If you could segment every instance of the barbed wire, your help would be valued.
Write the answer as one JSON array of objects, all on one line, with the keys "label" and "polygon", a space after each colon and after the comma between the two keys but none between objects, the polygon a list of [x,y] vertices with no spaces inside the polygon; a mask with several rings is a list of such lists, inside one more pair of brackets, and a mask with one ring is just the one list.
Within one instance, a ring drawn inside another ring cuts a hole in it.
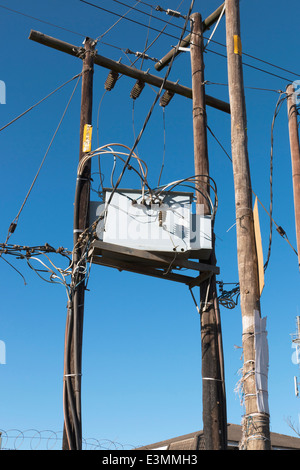
[{"label": "barbed wire", "polygon": [[[62,448],[63,431],[44,430],[30,429],[24,430],[14,429],[4,430],[0,429],[0,450],[61,450]],[[136,447],[132,445],[124,445],[115,441],[107,439],[87,438],[83,438],[83,443],[82,450],[130,450]]]}]

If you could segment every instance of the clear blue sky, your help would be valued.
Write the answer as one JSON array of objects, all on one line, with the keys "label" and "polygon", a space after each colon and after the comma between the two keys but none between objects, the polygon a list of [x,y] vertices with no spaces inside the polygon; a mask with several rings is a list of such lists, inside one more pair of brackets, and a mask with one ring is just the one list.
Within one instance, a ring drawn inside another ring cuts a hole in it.
[{"label": "clear blue sky", "polygon": [[[92,265],[86,301],[84,326],[82,396],[84,437],[117,442],[126,448],[147,444],[202,429],[201,354],[199,317],[187,287],[164,281]],[[63,426],[62,392],[64,339],[67,297],[64,287],[43,282],[22,260],[6,257],[26,278],[26,287],[21,276],[1,259],[1,292],[0,339],[6,345],[6,364],[0,364],[0,428],[5,431],[13,428],[23,431],[27,429],[61,431]],[[28,40],[31,28],[80,47],[85,37],[99,38],[117,21],[117,17],[76,0],[27,0],[0,0],[1,49],[2,63],[0,78],[6,85],[6,104],[0,104],[0,128],[82,70],[80,60]],[[243,0],[240,5],[243,52],[288,70],[283,71],[244,55],[244,63],[266,70],[269,74],[245,65],[244,72],[248,122],[249,154],[253,189],[267,209],[269,204],[271,125],[279,90],[284,90],[288,83],[300,78],[299,55],[299,4],[297,0],[267,2]],[[299,421],[299,402],[294,393],[293,377],[298,374],[298,367],[292,360],[291,333],[295,332],[295,319],[299,313],[299,272],[295,253],[273,226],[272,250],[262,297],[262,316],[267,316],[270,361],[269,374],[269,397],[271,432],[293,434],[286,421],[289,416],[297,425]],[[79,146],[80,87],[78,87],[70,106],[20,218],[10,243],[33,246],[46,243],[72,249],[73,205]],[[1,132],[1,225],[0,242],[4,243],[9,225],[17,214],[45,153],[75,84],[74,81]],[[154,90],[147,86],[135,105],[133,130],[133,105],[129,95],[134,81],[123,76],[113,91],[103,96],[107,70],[96,67],[94,77],[93,146],[101,145],[116,142],[131,146],[155,97]],[[208,134],[211,177],[217,182],[219,205],[216,222],[216,254],[221,273],[218,280],[238,283],[233,179],[231,163],[215,140]],[[166,146],[163,184],[194,175],[191,100],[177,96],[165,110]],[[285,102],[276,120],[274,132],[273,216],[276,223],[284,228],[292,245],[296,248],[291,165]],[[240,305],[233,310],[221,308],[225,364],[228,421],[239,425],[244,411],[235,389],[240,378],[242,331]],[[146,27],[122,19],[97,45],[98,53],[129,65],[134,56],[125,56],[124,50],[140,51],[144,49],[148,32]],[[157,105],[138,148],[139,156],[148,163],[150,185],[157,185],[164,149],[163,109]],[[212,52],[226,54],[226,48],[212,42],[206,54],[206,81],[227,84],[226,58]],[[208,107],[208,125],[230,154],[230,116]],[[191,87],[189,53],[184,53],[174,61],[170,79]],[[162,35],[147,53],[154,58],[161,58],[177,42],[174,37]],[[269,240],[269,217],[259,204],[264,256],[266,260]],[[194,9],[206,17],[220,5],[218,0],[196,1]],[[207,84],[206,93],[228,102],[228,86]],[[129,9],[111,0],[94,0],[98,5],[122,15]],[[223,18],[213,39],[225,45],[225,22]],[[132,10],[127,16],[148,26],[150,17]],[[159,6],[177,9],[180,0],[160,0]],[[155,72],[153,61],[144,61],[143,68],[163,77],[164,72]],[[180,29],[169,25],[165,31],[178,38]],[[152,18],[149,26],[160,30],[165,24]],[[179,11],[187,13],[190,1],[184,0]],[[141,2],[138,8],[150,14],[151,8]],[[157,32],[149,30],[148,44],[156,37]],[[58,256],[55,260],[59,266],[66,267],[64,260]],[[37,21],[35,17],[66,29],[62,29]],[[155,16],[167,20],[164,14],[151,10]],[[111,167],[107,165],[105,177],[109,181]],[[20,11],[31,18],[7,10],[2,7]],[[134,0],[123,0],[127,5],[135,6]],[[275,91],[254,90],[248,87],[262,88]],[[183,19],[172,22],[182,27]]]}]

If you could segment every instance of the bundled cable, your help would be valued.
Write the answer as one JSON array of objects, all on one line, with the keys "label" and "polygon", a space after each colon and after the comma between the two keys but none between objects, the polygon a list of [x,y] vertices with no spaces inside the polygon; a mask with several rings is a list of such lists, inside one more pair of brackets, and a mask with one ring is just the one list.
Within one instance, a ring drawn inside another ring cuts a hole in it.
[{"label": "bundled cable", "polygon": [[[204,175],[197,175],[175,181],[166,185],[160,187],[153,191],[153,197],[155,197],[159,200],[172,191],[177,187],[181,186],[190,188],[199,193],[207,200],[211,208],[211,213],[212,219],[214,219],[217,211],[218,204],[217,189],[215,181],[210,176]],[[212,200],[209,193],[208,188],[212,190],[214,194],[214,203]]]}]

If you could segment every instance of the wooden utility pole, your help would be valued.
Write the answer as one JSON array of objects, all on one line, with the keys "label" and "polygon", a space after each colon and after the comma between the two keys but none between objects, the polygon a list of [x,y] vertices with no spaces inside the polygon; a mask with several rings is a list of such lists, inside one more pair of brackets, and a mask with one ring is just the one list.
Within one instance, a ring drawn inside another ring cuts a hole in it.
[{"label": "wooden utility pole", "polygon": [[[227,448],[227,426],[223,355],[221,337],[221,327],[215,275],[200,284],[200,301],[202,357],[202,390],[203,412],[203,430],[206,450],[223,450]],[[190,45],[193,99],[193,123],[195,175],[203,175],[207,193],[209,194],[209,165],[207,139],[207,122],[205,96],[203,50],[203,25],[200,13],[196,13],[191,16],[191,32]],[[197,213],[208,215],[212,212],[207,198],[197,190]],[[209,264],[216,264],[214,249]],[[197,186],[200,191],[201,186]],[[212,236],[214,237],[212,228]]]},{"label": "wooden utility pole", "polygon": [[[64,375],[64,408],[65,414],[63,444],[63,449],[80,449],[82,440],[81,431],[81,358],[83,315],[84,293],[84,279],[77,278],[76,288],[68,305],[68,312],[66,325]],[[82,134],[84,125],[91,123],[92,86],[93,66],[98,65],[129,77],[143,81],[159,88],[164,82],[164,89],[176,94],[192,99],[193,95],[192,89],[150,74],[146,72],[130,67],[97,54],[91,41],[87,38],[84,49],[36,31],[31,31],[29,38],[34,41],[83,60],[82,103],[81,109],[80,140],[80,159],[82,155]],[[86,227],[89,196],[90,167],[87,163],[84,174],[77,182],[75,200],[74,235],[74,269],[81,256],[80,247],[77,243],[79,235]],[[217,419],[218,425],[214,428],[220,432],[219,423],[222,421],[215,417],[220,413],[221,403],[225,396],[223,387],[223,396],[220,389],[210,394],[213,401],[216,405],[211,412],[211,420]],[[205,94],[205,102],[207,106],[211,106],[224,112],[230,114],[230,108],[229,104]],[[212,379],[224,386],[222,367],[220,373],[219,367],[215,370],[207,369],[206,374],[207,383]],[[221,350],[221,339],[218,307],[214,311],[217,322],[216,330],[206,331],[205,339],[211,335],[215,338],[217,333],[219,339],[217,347]],[[221,7],[216,12],[203,22],[204,28],[208,28],[217,20]],[[213,294],[213,300],[216,306],[217,300],[215,282],[215,277],[212,277],[210,290]],[[221,448],[221,440],[214,434],[213,438],[216,448]],[[73,272],[73,279],[80,274]],[[225,437],[225,430],[221,436]],[[227,419],[223,419],[224,424]],[[205,344],[210,345],[209,341]],[[164,65],[168,62],[168,58]]]},{"label": "wooden utility pole", "polygon": [[[242,316],[243,336],[243,348],[244,362],[242,382],[245,402],[245,414],[243,424],[243,448],[250,450],[270,450],[270,439],[268,407],[258,407],[258,395],[259,391],[256,386],[256,382],[259,360],[256,356],[255,341],[255,317],[261,318],[257,255],[253,220],[252,195],[247,143],[247,123],[243,79],[241,40],[240,25],[239,0],[226,0],[226,38],[227,48],[229,93],[231,112],[231,135],[232,155],[235,195],[238,267],[240,288],[240,300]],[[265,397],[268,390],[263,390]]]},{"label": "wooden utility pole", "polygon": [[296,236],[297,244],[298,260],[299,270],[300,268],[300,147],[299,143],[298,120],[297,118],[298,114],[296,103],[295,91],[293,85],[289,84],[286,90],[287,96],[288,118],[288,123],[290,144],[292,167],[292,174],[294,198],[295,223],[296,225]]},{"label": "wooden utility pole", "polygon": [[[81,389],[82,349],[85,285],[85,265],[82,259],[82,249],[79,238],[82,233],[88,228],[88,223],[90,192],[91,166],[90,162],[85,165],[83,173],[77,178],[74,208],[73,251],[73,258],[71,292],[71,299],[69,303],[66,327],[65,363],[64,382],[64,425],[63,450],[82,450]],[[92,112],[94,57],[94,42],[87,37],[84,44],[85,48],[83,59],[82,80],[80,126],[80,137],[79,162],[83,157],[85,153],[83,147],[85,125],[92,125]]]}]

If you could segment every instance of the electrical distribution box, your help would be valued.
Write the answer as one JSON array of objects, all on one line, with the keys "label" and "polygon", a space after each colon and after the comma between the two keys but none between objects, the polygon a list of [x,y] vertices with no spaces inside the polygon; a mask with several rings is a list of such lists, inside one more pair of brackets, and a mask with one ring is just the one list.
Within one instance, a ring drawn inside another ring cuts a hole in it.
[{"label": "electrical distribution box", "polygon": [[111,244],[147,251],[170,254],[175,252],[189,258],[195,258],[208,259],[212,249],[212,240],[211,217],[192,213],[193,194],[185,192],[165,192],[158,203],[151,202],[150,197],[137,190],[119,189],[112,194],[112,190],[106,189],[103,203],[90,201],[90,224],[99,219],[96,229],[96,233],[99,240]]}]

